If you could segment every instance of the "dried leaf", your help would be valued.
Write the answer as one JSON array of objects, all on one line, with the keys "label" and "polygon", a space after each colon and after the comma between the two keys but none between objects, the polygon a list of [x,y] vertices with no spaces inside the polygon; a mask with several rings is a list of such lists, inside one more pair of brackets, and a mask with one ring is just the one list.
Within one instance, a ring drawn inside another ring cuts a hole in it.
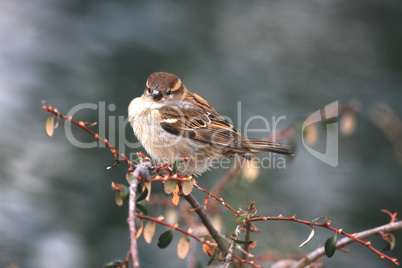
[{"label": "dried leaf", "polygon": [[112,189],[116,191],[120,191],[121,187],[121,184],[116,184],[116,183],[112,181],[111,186]]},{"label": "dried leaf", "polygon": [[396,239],[394,235],[390,233],[389,235],[389,239],[390,238],[388,242],[390,246],[390,250],[393,250],[396,244]]},{"label": "dried leaf", "polygon": [[46,132],[48,136],[52,137],[54,133],[54,115],[49,115],[46,120],[45,126]]},{"label": "dried leaf", "polygon": [[174,189],[173,194],[172,201],[175,206],[177,206],[179,204],[180,198],[179,194],[180,190],[178,185],[176,183],[176,188]]},{"label": "dried leaf", "polygon": [[115,195],[115,202],[118,206],[122,206],[123,205],[123,201],[120,195],[120,192],[116,192]]},{"label": "dried leaf", "polygon": [[137,241],[138,239],[141,235],[143,231],[144,227],[144,224],[142,219],[141,221],[141,225],[139,229],[137,230],[136,237]]},{"label": "dried leaf", "polygon": [[131,182],[133,178],[133,173],[129,171],[129,172],[126,173],[126,179],[129,184],[131,184]]},{"label": "dried leaf", "polygon": [[210,256],[214,255],[215,251],[214,247],[211,246],[205,243],[202,246],[202,250],[206,255]]},{"label": "dried leaf", "polygon": [[152,186],[151,182],[145,182],[144,184],[148,191],[148,194],[145,199],[147,200],[145,201],[149,201],[150,200],[150,196],[152,187],[150,186]]},{"label": "dried leaf", "polygon": [[149,222],[145,225],[144,232],[144,237],[145,241],[149,244],[151,243],[155,233],[156,229],[156,222],[151,221],[147,221]]},{"label": "dried leaf", "polygon": [[164,189],[166,194],[171,194],[175,189],[177,185],[177,180],[169,179],[164,182]]},{"label": "dried leaf", "polygon": [[186,235],[184,235],[179,239],[178,243],[177,248],[178,257],[181,259],[184,259],[187,255],[189,251],[190,247],[190,242]]},{"label": "dried leaf", "polygon": [[250,250],[256,247],[257,245],[257,240],[254,240],[252,244],[249,245],[249,248]]},{"label": "dried leaf", "polygon": [[304,242],[299,245],[299,247],[302,247],[310,241],[313,237],[315,232],[313,227],[311,227],[311,231],[309,236]]},{"label": "dried leaf", "polygon": [[184,195],[188,195],[192,192],[193,188],[193,181],[191,180],[186,181],[182,182],[182,191]]},{"label": "dried leaf", "polygon": [[390,251],[388,250],[393,250],[395,246],[396,242],[396,238],[395,237],[392,233],[388,233],[387,236],[387,244],[385,246],[381,251],[381,252]]}]

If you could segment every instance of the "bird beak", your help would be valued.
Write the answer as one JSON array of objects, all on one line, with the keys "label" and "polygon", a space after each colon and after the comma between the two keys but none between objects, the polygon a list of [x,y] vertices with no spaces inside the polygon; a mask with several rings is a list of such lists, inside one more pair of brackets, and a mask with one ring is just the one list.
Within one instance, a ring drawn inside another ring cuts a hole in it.
[{"label": "bird beak", "polygon": [[163,96],[159,90],[153,90],[151,94],[151,95],[154,100],[160,100],[162,97]]}]

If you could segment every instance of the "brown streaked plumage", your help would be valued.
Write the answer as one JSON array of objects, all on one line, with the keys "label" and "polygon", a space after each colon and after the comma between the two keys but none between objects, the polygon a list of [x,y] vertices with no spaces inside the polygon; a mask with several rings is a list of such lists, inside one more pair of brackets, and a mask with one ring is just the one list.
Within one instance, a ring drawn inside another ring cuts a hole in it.
[{"label": "brown streaked plumage", "polygon": [[160,162],[172,162],[181,157],[189,156],[189,161],[181,163],[178,169],[182,174],[197,175],[207,170],[213,161],[234,156],[238,154],[247,158],[250,154],[267,151],[288,155],[292,154],[288,145],[249,138],[244,137],[205,100],[198,95],[188,90],[177,76],[163,72],[157,72],[150,75],[146,83],[146,88],[142,96],[132,100],[129,106],[129,119],[135,134],[149,154],[156,160]]}]

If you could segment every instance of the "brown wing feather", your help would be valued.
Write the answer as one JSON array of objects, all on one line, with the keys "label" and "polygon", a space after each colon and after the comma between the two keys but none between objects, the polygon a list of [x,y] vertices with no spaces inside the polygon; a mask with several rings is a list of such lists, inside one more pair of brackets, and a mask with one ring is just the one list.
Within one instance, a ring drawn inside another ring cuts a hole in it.
[{"label": "brown wing feather", "polygon": [[245,154],[269,151],[280,153],[288,155],[293,155],[289,146],[284,144],[276,143],[254,139],[249,139],[241,136],[237,129],[217,113],[215,109],[205,100],[201,97],[189,91],[187,97],[180,103],[183,105],[165,106],[159,109],[162,121],[160,126],[171,134],[184,136],[199,141],[211,144],[217,146],[227,147],[226,154],[229,156],[236,153],[244,155]]},{"label": "brown wing feather", "polygon": [[159,109],[162,121],[161,123],[161,127],[168,132],[175,135],[179,135],[191,138],[199,141],[221,146],[226,146],[233,147],[240,136],[238,131],[225,120],[221,117],[216,117],[210,113],[206,113],[200,109],[195,107],[187,108],[182,108],[175,106],[166,106]]}]

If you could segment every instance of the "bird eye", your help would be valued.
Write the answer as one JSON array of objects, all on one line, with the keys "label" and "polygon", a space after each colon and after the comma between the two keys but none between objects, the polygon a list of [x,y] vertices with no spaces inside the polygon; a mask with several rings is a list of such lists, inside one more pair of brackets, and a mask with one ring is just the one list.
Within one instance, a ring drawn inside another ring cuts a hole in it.
[{"label": "bird eye", "polygon": [[167,91],[167,95],[171,95],[173,93],[171,92],[173,91],[169,90]]},{"label": "bird eye", "polygon": [[151,93],[151,89],[149,88],[147,88],[148,93]]}]

